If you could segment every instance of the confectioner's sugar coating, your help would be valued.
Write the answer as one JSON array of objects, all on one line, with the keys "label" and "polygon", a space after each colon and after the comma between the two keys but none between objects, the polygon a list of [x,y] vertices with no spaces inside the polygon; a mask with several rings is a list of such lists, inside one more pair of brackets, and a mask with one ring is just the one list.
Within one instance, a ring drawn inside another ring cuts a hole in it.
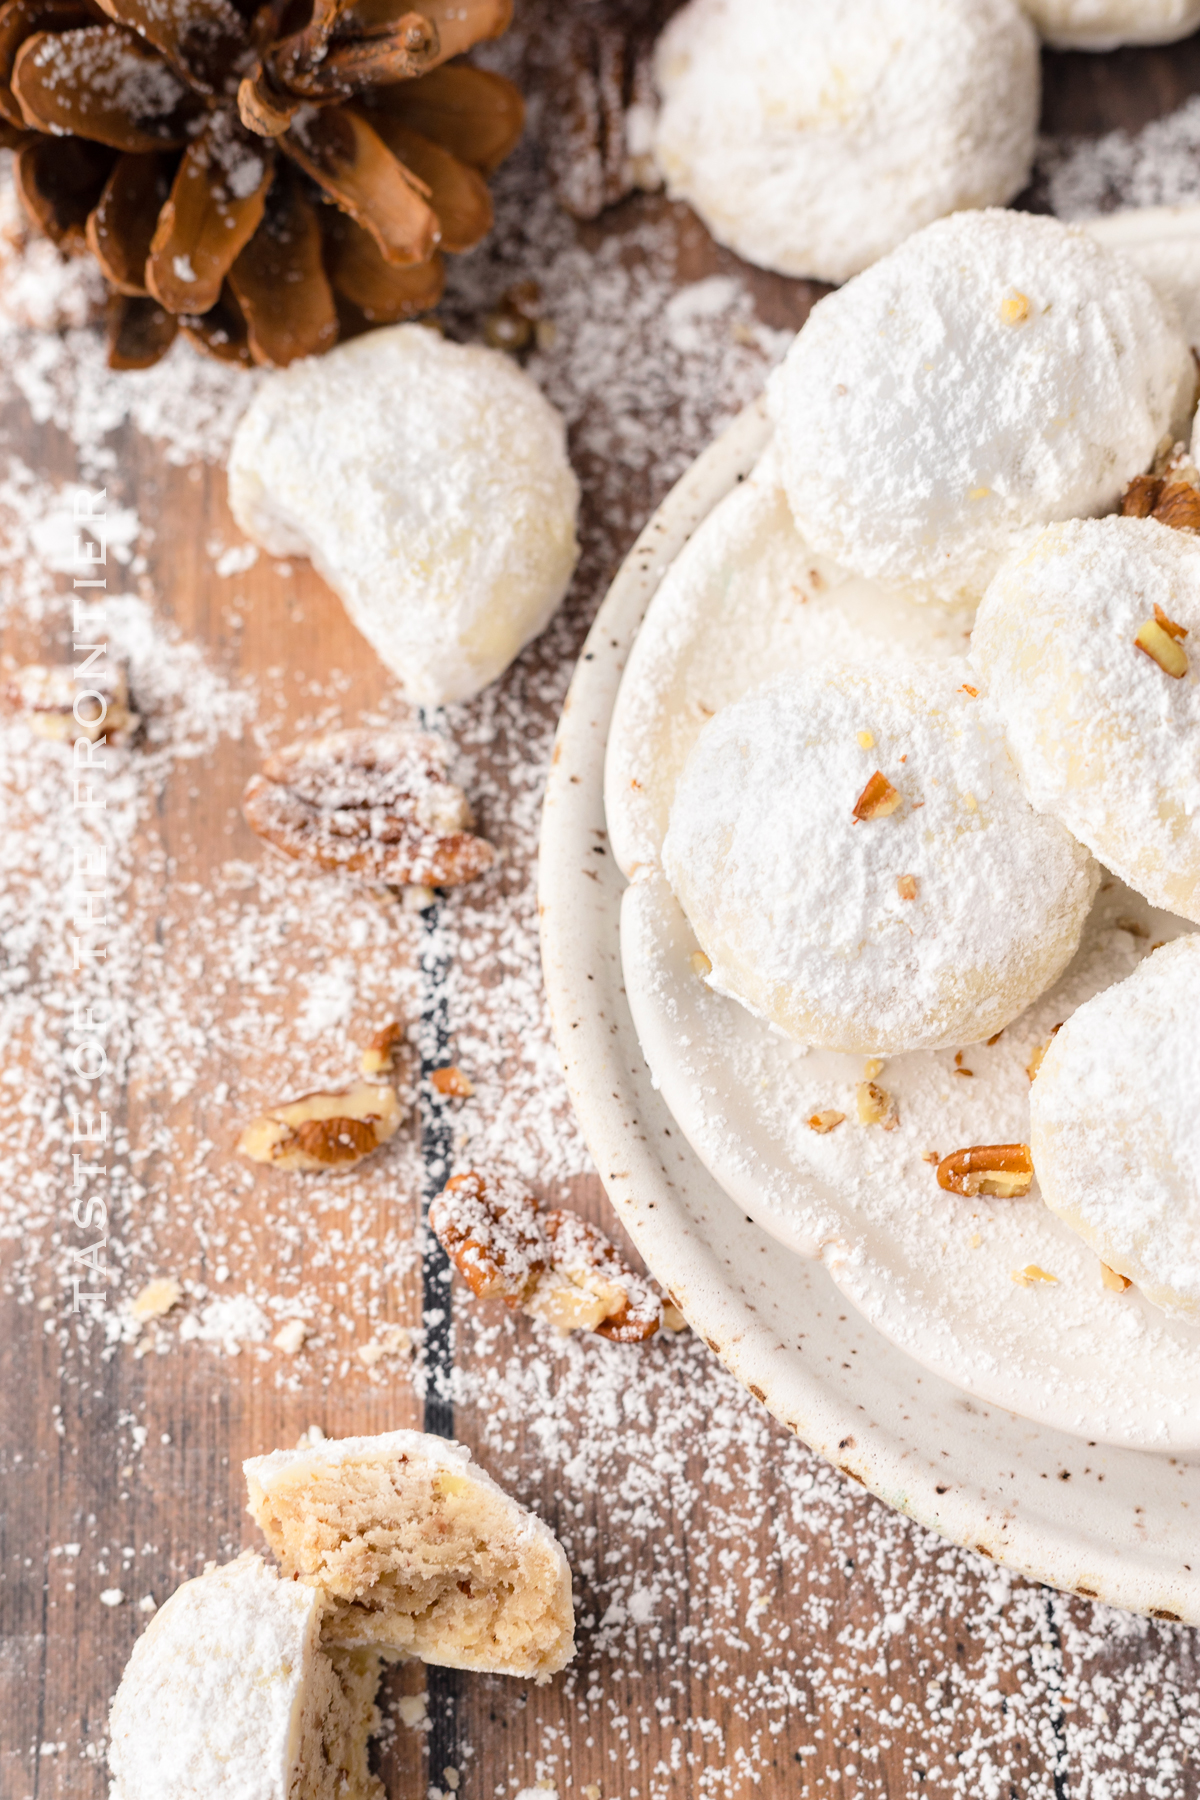
[{"label": "confectioner's sugar coating", "polygon": [[778,480],[776,456],[769,445],[748,479],[736,485],[697,529],[666,572],[630,652],[609,731],[605,783],[605,812],[613,853],[627,877],[659,858],[676,783],[700,730],[720,708],[776,674],[845,658],[850,645],[857,661],[887,663],[899,656],[946,660],[966,653],[970,612],[915,604],[885,585],[853,577],[810,549],[797,531]]},{"label": "confectioner's sugar coating", "polygon": [[[1093,861],[1058,823],[1034,812],[1022,794],[998,724],[962,684],[962,667],[903,662],[888,670],[832,665],[782,678],[722,710],[701,733],[676,789],[662,857],[665,872],[712,966],[710,982],[803,1043],[845,1052],[884,1053],[970,1044],[1002,1030],[1058,977],[1074,953],[1099,877]],[[903,796],[889,816],[855,818],[856,802],[876,770]]]},{"label": "confectioner's sugar coating", "polygon": [[[318,1647],[324,1597],[311,1588],[282,1579],[256,1555],[249,1553],[184,1584],[168,1599],[135,1645],[111,1710],[110,1755],[113,1800],[302,1800],[335,1800],[340,1788],[321,1774],[326,1758],[312,1756],[331,1724],[354,1724],[337,1716],[347,1704],[336,1671]],[[361,1736],[376,1720],[373,1699],[378,1667],[356,1671],[367,1681]],[[344,1800],[365,1800],[379,1794],[378,1783],[360,1783],[344,1791]],[[335,1762],[348,1746],[335,1735],[329,1746]]]},{"label": "confectioner's sugar coating", "polygon": [[1200,22],[1200,0],[1023,0],[1041,34],[1055,47],[1107,51],[1121,44],[1169,43],[1190,34]]},{"label": "confectioner's sugar coating", "polygon": [[307,359],[265,379],[236,433],[229,465],[229,505],[245,532],[275,555],[309,555],[414,703],[436,704],[469,698],[502,673],[524,644],[541,631],[560,602],[575,564],[578,484],[567,460],[563,422],[529,377],[500,351],[451,343],[425,327],[409,325],[368,333],[317,359]]},{"label": "confectioner's sugar coating", "polygon": [[288,1575],[324,1590],[330,1602],[324,1625],[325,1642],[347,1647],[381,1646],[437,1664],[543,1679],[566,1665],[574,1651],[570,1569],[551,1530],[471,1463],[469,1450],[424,1433],[402,1432],[318,1443],[307,1448],[251,1459],[245,1465],[252,1513]]},{"label": "confectioner's sugar coating", "polygon": [[669,22],[656,51],[656,78],[663,101],[654,148],[670,193],[689,200],[717,239],[750,261],[795,276],[843,282],[934,219],[964,208],[1004,204],[1027,183],[1034,151],[1040,88],[1036,33],[1014,0],[709,0],[692,0]]},{"label": "confectioner's sugar coating", "polygon": [[1191,935],[1157,950],[1129,978],[1082,1005],[1056,1037],[1041,1066],[1031,1094],[1031,1145],[1045,1203],[1088,1242],[1107,1265],[1130,1279],[1168,1315],[1200,1322],[1200,939]]},{"label": "confectioner's sugar coating", "polygon": [[[1026,791],[1036,809],[1056,816],[1111,869],[1157,905],[1200,922],[1200,543],[1192,534],[1149,521],[1113,517],[1054,525],[1003,569],[987,592],[972,638],[971,658],[1000,716]],[[1188,672],[1176,680],[1134,645],[1134,638],[1157,604],[1173,622],[1187,629]]]},{"label": "confectioner's sugar coating", "polygon": [[1194,393],[1195,369],[1178,323],[1132,264],[1106,251],[1079,229],[1033,215],[991,211],[959,214],[934,224],[815,307],[772,385],[770,403],[779,428],[782,477],[799,528],[815,548],[860,573],[924,589],[943,599],[979,597],[1004,558],[1030,530],[1058,520],[1110,511],[1130,478],[1146,468],[1178,407],[1181,390]]}]

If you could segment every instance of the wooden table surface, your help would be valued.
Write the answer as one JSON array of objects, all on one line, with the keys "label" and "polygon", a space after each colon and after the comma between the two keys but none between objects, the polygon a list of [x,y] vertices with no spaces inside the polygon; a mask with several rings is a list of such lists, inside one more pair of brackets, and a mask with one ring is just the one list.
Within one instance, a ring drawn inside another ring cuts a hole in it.
[{"label": "wooden table surface", "polygon": [[[1042,1591],[920,1533],[810,1458],[688,1338],[637,1353],[588,1343],[557,1357],[530,1327],[472,1306],[419,1244],[420,1210],[450,1160],[503,1146],[600,1221],[607,1207],[563,1116],[535,981],[532,888],[537,792],[571,662],[614,566],[666,486],[762,377],[761,332],[726,389],[609,394],[610,381],[581,382],[592,275],[649,268],[678,289],[714,274],[734,278],[761,326],[795,329],[820,290],[749,269],[715,247],[687,210],[639,193],[578,225],[545,201],[548,179],[596,183],[587,111],[628,38],[645,32],[649,8],[530,2],[500,57],[533,96],[530,138],[499,185],[501,230],[454,278],[445,316],[455,335],[480,336],[484,311],[512,280],[575,265],[577,339],[543,360],[552,396],[572,406],[572,444],[584,487],[582,568],[561,619],[494,693],[444,721],[467,755],[484,828],[506,853],[489,882],[422,920],[271,866],[241,821],[237,799],[262,750],[317,719],[400,716],[384,672],[307,565],[283,572],[266,557],[234,578],[216,574],[210,546],[237,544],[219,465],[176,466],[129,423],[113,433],[108,501],[137,509],[145,562],[134,583],[181,642],[198,644],[229,695],[253,694],[254,728],[215,728],[202,754],[127,753],[146,800],[121,856],[113,903],[142,959],[112,973],[112,992],[184,996],[183,1010],[125,1014],[120,1063],[101,1100],[112,1116],[109,1321],[152,1274],[175,1274],[189,1287],[185,1305],[158,1327],[116,1343],[70,1314],[70,1151],[60,1121],[80,1100],[66,1078],[62,1024],[16,1006],[3,1059],[58,1107],[0,1125],[6,1183],[0,1439],[0,1797],[101,1796],[106,1707],[144,1617],[135,1604],[253,1541],[238,1464],[319,1424],[331,1436],[411,1426],[454,1432],[562,1533],[577,1574],[581,1648],[573,1672],[542,1689],[411,1666],[392,1677],[389,1695],[427,1693],[428,1724],[391,1723],[382,1751],[389,1795],[511,1795],[540,1781],[563,1796],[965,1795],[1017,1800],[1181,1800],[1200,1793],[1194,1751],[1200,1671],[1192,1632],[1125,1619]],[[415,1125],[362,1176],[327,1186],[246,1169],[230,1153],[239,1124],[262,1104],[349,1073],[354,1044],[398,1010],[428,1066],[452,1059],[479,1071],[478,1098],[461,1118],[423,1093]],[[1200,40],[1158,51],[1046,58],[1046,130],[1059,134],[1141,126],[1200,92]],[[313,1335],[300,1356],[186,1334],[179,1321],[231,1292],[295,1300]],[[71,438],[12,399],[3,414],[4,451],[53,484],[80,475]],[[17,663],[66,651],[65,578],[40,618],[14,603],[11,565],[4,652]],[[34,827],[4,770],[11,919],[36,893],[21,834]],[[355,1353],[390,1321],[425,1334],[425,1353],[364,1365]],[[43,946],[26,979],[48,1008],[64,993],[64,948]],[[336,953],[350,1002],[321,1023],[315,980]]]}]

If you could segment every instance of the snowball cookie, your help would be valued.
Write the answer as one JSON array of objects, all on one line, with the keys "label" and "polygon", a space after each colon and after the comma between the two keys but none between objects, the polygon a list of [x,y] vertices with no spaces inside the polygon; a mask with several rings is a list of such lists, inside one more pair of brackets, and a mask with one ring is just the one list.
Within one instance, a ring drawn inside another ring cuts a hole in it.
[{"label": "snowball cookie", "polygon": [[373,332],[266,376],[235,434],[229,466],[229,504],[240,527],[273,555],[307,555],[343,601],[352,620],[417,704],[431,705],[469,698],[502,673],[523,646],[542,630],[563,597],[575,562],[578,485],[567,461],[563,422],[529,377],[501,352],[450,343],[425,326],[402,325]]},{"label": "snowball cookie", "polygon": [[1148,467],[1184,387],[1193,392],[1193,364],[1182,332],[1143,276],[1081,231],[1052,219],[1004,210],[959,214],[931,226],[815,307],[771,385],[771,408],[778,427],[783,483],[799,528],[813,546],[851,569],[947,600],[978,599],[1004,556],[1030,527],[1114,508],[1128,480]]},{"label": "snowball cookie", "polygon": [[1057,818],[1109,868],[1156,905],[1200,922],[1200,540],[1150,520],[1112,517],[1051,526],[996,576],[978,614],[969,654],[1004,724],[1009,746],[1033,806]]},{"label": "snowball cookie", "polygon": [[1041,34],[1055,47],[1107,52],[1121,44],[1149,44],[1168,43],[1190,34],[1200,23],[1200,0],[1023,0]]},{"label": "snowball cookie", "polygon": [[998,725],[962,683],[965,665],[897,662],[888,669],[834,664],[783,677],[720,711],[698,737],[675,793],[663,855],[664,870],[712,966],[709,982],[803,1043],[835,1051],[881,1053],[965,1045],[997,1033],[1052,984],[1073,955],[1099,878],[1093,861],[1057,822],[1034,813],[1021,792]]},{"label": "snowball cookie", "polygon": [[471,1459],[466,1447],[424,1433],[400,1432],[334,1441],[251,1459],[244,1464],[252,1513],[287,1574],[326,1591],[330,1603],[325,1625],[325,1641],[347,1646],[378,1645],[434,1664],[545,1679],[574,1656],[571,1575],[563,1550],[547,1526],[504,1493]]},{"label": "snowball cookie", "polygon": [[1053,1211],[1084,1238],[1106,1265],[1136,1283],[1147,1298],[1169,1315],[1200,1325],[1200,979],[1200,937],[1187,935],[1153,952],[1128,978],[1084,1003],[1058,1032],[1044,1058],[1031,1091],[1031,1150],[1043,1198]]},{"label": "snowball cookie", "polygon": [[1041,77],[1036,35],[1016,0],[691,0],[668,24],[656,51],[656,78],[663,101],[656,132],[656,157],[671,194],[690,201],[716,239],[753,263],[791,275],[843,282],[930,221],[958,209],[1004,203],[1026,185],[1033,160]]},{"label": "snowball cookie", "polygon": [[322,1651],[319,1638],[325,1599],[317,1590],[281,1578],[256,1555],[249,1553],[187,1582],[166,1601],[135,1645],[110,1712],[111,1800],[307,1800],[384,1800],[384,1789],[368,1769],[366,1743],[381,1721],[374,1702],[382,1661],[373,1651]]}]

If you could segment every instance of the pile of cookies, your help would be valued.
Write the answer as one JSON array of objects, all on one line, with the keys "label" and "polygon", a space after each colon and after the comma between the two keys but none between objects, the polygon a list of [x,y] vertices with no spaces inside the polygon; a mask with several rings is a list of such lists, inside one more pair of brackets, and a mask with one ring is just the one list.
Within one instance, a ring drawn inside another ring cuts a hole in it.
[{"label": "pile of cookies", "polygon": [[[936,222],[816,307],[771,386],[780,482],[800,537],[818,554],[893,591],[896,605],[940,609],[972,626],[968,659],[863,663],[848,628],[843,657],[775,679],[720,709],[699,734],[675,789],[661,864],[697,938],[704,979],[795,1040],[823,1050],[882,1055],[992,1040],[1054,983],[1073,956],[1105,866],[1159,909],[1200,925],[1200,664],[1200,482],[1186,442],[1196,404],[1196,366],[1175,311],[1128,262],[1054,219],[983,210]],[[1200,937],[1188,935],[1151,955],[1130,979],[1086,1002],[1055,1037],[1033,1082],[1031,1145],[971,1146],[972,1192],[1027,1193],[1030,1150],[1045,1202],[1090,1242],[1108,1267],[1173,1316],[1200,1319],[1200,1124],[1191,1094],[1200,1071]],[[1022,1183],[996,1186],[987,1152],[1001,1174],[1021,1162]]]}]

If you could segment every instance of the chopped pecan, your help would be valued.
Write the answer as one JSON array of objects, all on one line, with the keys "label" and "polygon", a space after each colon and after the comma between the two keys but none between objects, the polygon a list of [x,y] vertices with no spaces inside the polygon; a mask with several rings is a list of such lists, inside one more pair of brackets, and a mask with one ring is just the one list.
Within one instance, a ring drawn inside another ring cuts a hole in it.
[{"label": "chopped pecan", "polygon": [[971,1147],[954,1152],[942,1159],[937,1169],[937,1184],[944,1190],[970,1197],[981,1195],[1005,1198],[1023,1198],[1029,1193],[1034,1172],[1029,1146],[1022,1144],[1001,1144]]},{"label": "chopped pecan", "polygon": [[845,1113],[830,1109],[816,1112],[809,1116],[806,1122],[809,1129],[818,1134],[824,1135],[832,1131],[844,1121]]},{"label": "chopped pecan", "polygon": [[247,1126],[237,1142],[238,1153],[285,1170],[319,1172],[352,1167],[393,1136],[405,1113],[393,1088],[364,1082],[344,1091],[312,1093],[267,1112]]},{"label": "chopped pecan", "polygon": [[1188,635],[1188,630],[1169,618],[1156,602],[1153,618],[1143,622],[1133,640],[1136,647],[1154,661],[1172,678],[1179,679],[1185,675],[1189,666],[1187,654],[1178,640]]},{"label": "chopped pecan", "polygon": [[429,1224],[457,1269],[477,1296],[498,1298],[565,1331],[586,1329],[617,1342],[645,1341],[667,1322],[673,1331],[685,1324],[674,1303],[665,1303],[652,1282],[629,1267],[613,1243],[600,1230],[571,1211],[557,1210],[541,1215],[536,1201],[518,1183],[473,1172],[454,1177],[430,1206]]},{"label": "chopped pecan", "polygon": [[551,1252],[536,1201],[514,1182],[470,1172],[452,1178],[430,1205],[428,1223],[452,1262],[476,1296],[503,1298],[509,1306],[521,1307],[549,1265]]},{"label": "chopped pecan", "polygon": [[1052,1029],[1050,1035],[1046,1041],[1035,1049],[1026,1068],[1027,1076],[1031,1084],[1036,1078],[1046,1055],[1054,1038],[1062,1027],[1062,1022],[1058,1022]]},{"label": "chopped pecan", "polygon": [[475,1092],[473,1084],[461,1069],[455,1066],[446,1066],[432,1071],[430,1078],[431,1085],[438,1094],[447,1097],[470,1098]]},{"label": "chopped pecan", "polygon": [[66,742],[84,737],[93,743],[104,737],[115,746],[133,737],[141,721],[131,709],[126,668],[118,662],[110,662],[106,672],[92,671],[77,679],[73,664],[30,664],[18,669],[6,684],[5,699],[12,710],[27,715],[34,733],[49,739]]},{"label": "chopped pecan", "polygon": [[1138,475],[1131,480],[1121,500],[1120,513],[1124,517],[1143,518],[1151,516],[1162,492],[1164,482],[1162,478],[1154,475]]},{"label": "chopped pecan", "polygon": [[1015,1284],[1027,1288],[1039,1283],[1053,1285],[1057,1284],[1057,1277],[1034,1264],[1030,1264],[1022,1269],[1011,1272],[1011,1279]]},{"label": "chopped pecan", "polygon": [[266,759],[262,774],[251,779],[243,798],[244,815],[255,832],[290,857],[391,887],[460,885],[483,873],[495,859],[494,847],[471,832],[472,817],[465,794],[445,777],[446,748],[435,738],[417,732],[348,730],[328,733],[293,745]]},{"label": "chopped pecan", "polygon": [[880,771],[876,770],[871,776],[852,808],[855,822],[889,816],[896,811],[902,802],[902,795]]},{"label": "chopped pecan", "polygon": [[[556,1210],[546,1214],[545,1227],[553,1248],[553,1286],[543,1279],[528,1309],[557,1324],[556,1309],[578,1306],[590,1329],[615,1342],[640,1342],[654,1335],[662,1320],[662,1299],[651,1282],[627,1265],[616,1246],[598,1228],[571,1211]],[[565,1329],[575,1328],[563,1319]],[[598,1309],[598,1317],[592,1318],[593,1309]]]},{"label": "chopped pecan", "polygon": [[900,899],[906,901],[912,901],[917,897],[919,886],[919,878],[913,874],[903,874],[897,877],[896,884],[897,892]]},{"label": "chopped pecan", "polygon": [[1102,1284],[1105,1289],[1120,1293],[1125,1291],[1133,1285],[1131,1279],[1118,1272],[1105,1263],[1100,1263]]},{"label": "chopped pecan", "polygon": [[1161,523],[1174,529],[1194,531],[1200,529],[1200,493],[1192,483],[1186,480],[1174,480],[1167,478],[1153,509],[1152,516]]},{"label": "chopped pecan", "polygon": [[866,1125],[879,1125],[885,1130],[894,1130],[899,1121],[898,1110],[891,1096],[873,1081],[865,1081],[858,1084],[856,1090],[856,1107],[859,1123]]},{"label": "chopped pecan", "polygon": [[404,1041],[405,1028],[400,1021],[392,1021],[375,1033],[360,1055],[360,1071],[365,1077],[370,1078],[395,1071],[397,1067],[398,1053]]}]

